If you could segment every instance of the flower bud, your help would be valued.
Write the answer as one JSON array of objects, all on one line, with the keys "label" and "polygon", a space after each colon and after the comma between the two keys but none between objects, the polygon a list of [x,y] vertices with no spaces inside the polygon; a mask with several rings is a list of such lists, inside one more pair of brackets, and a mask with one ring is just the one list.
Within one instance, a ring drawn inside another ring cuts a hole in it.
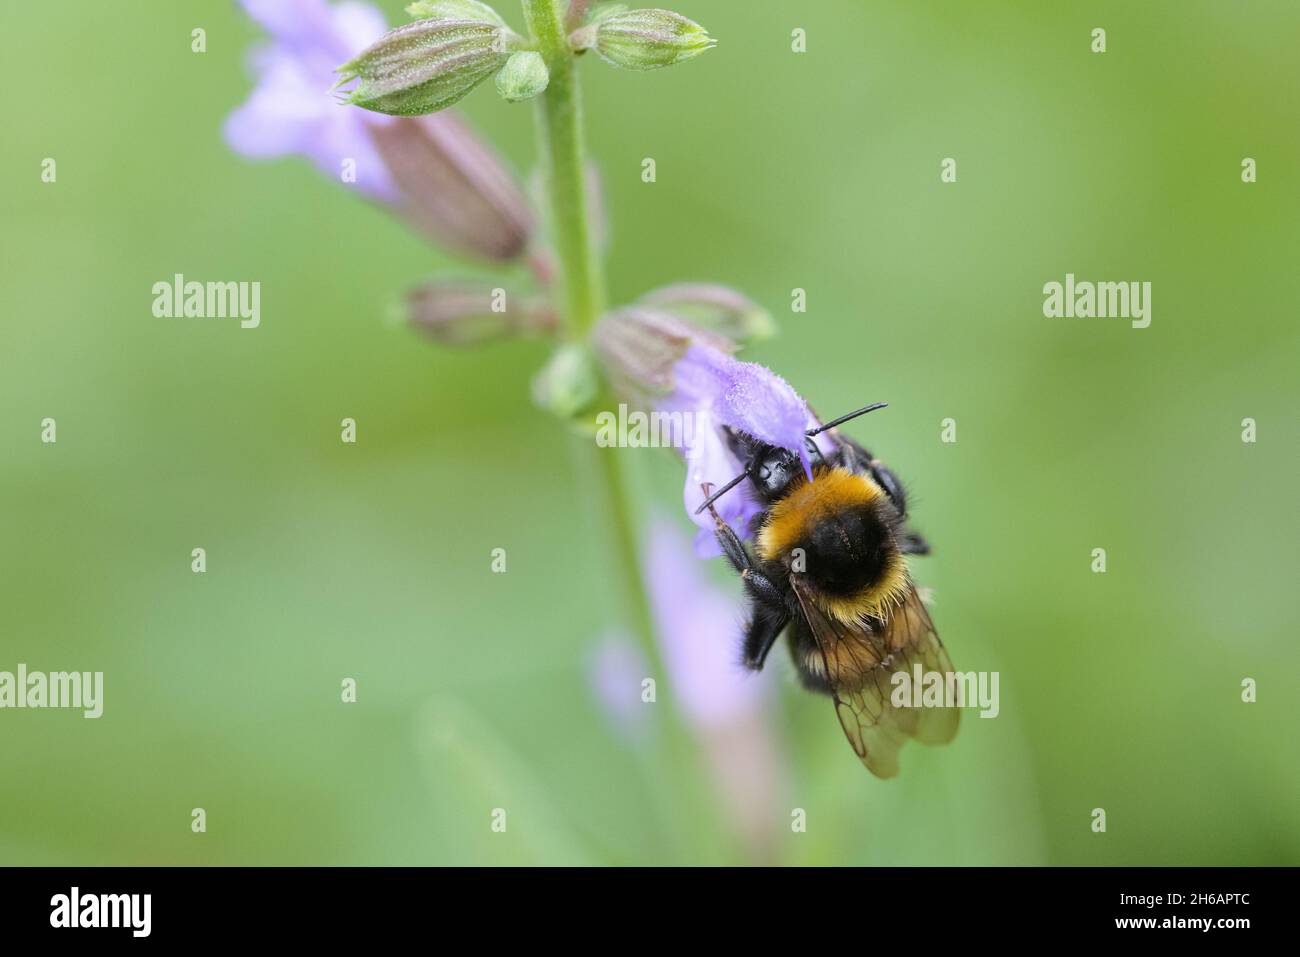
[{"label": "flower bud", "polygon": [[592,347],[614,387],[624,395],[640,400],[646,400],[668,392],[674,385],[673,368],[685,356],[692,343],[698,343],[727,354],[735,351],[735,344],[719,333],[692,325],[662,308],[645,305],[634,305],[612,311],[598,322],[591,334]]},{"label": "flower bud", "polygon": [[527,249],[534,224],[527,199],[501,159],[468,128],[452,110],[435,115],[374,125],[369,133],[400,195],[395,205],[411,224],[458,254],[498,262],[515,260]]},{"label": "flower bud", "polygon": [[549,72],[543,59],[539,53],[531,51],[521,51],[512,54],[495,78],[496,86],[500,95],[509,102],[516,102],[532,98],[545,90],[549,81]]},{"label": "flower bud", "polygon": [[[595,20],[590,27],[578,31],[572,42],[581,49],[590,42],[601,57],[615,66],[636,70],[649,70],[672,65],[699,55],[717,43],[700,25],[674,12],[660,9],[641,9],[614,13]],[[594,37],[589,38],[583,34],[594,26]]]},{"label": "flower bud", "polygon": [[700,283],[682,283],[656,289],[642,297],[642,302],[662,309],[689,323],[711,330],[738,342],[769,338],[777,331],[773,319],[767,311],[736,290],[720,285]]},{"label": "flower bud", "polygon": [[463,280],[437,280],[411,289],[405,297],[406,318],[413,327],[435,341],[452,346],[471,345],[508,337],[551,332],[556,325],[556,316],[544,297],[522,295],[485,281]]},{"label": "flower bud", "polygon": [[418,0],[405,7],[407,14],[416,19],[430,19],[479,21],[492,23],[505,29],[507,25],[495,9],[479,0]]},{"label": "flower bud", "polygon": [[393,30],[337,70],[342,75],[336,89],[354,80],[360,81],[345,96],[343,101],[376,112],[402,116],[423,115],[441,110],[457,102],[507,61],[510,47],[522,41],[515,33],[497,23],[486,21],[422,19]]},{"label": "flower bud", "polygon": [[572,30],[580,26],[587,18],[590,11],[590,0],[569,0],[568,6],[565,18],[565,23],[568,29]]},{"label": "flower bud", "polygon": [[532,384],[533,399],[538,405],[565,419],[572,419],[592,404],[598,394],[599,380],[592,357],[588,349],[580,344],[568,343],[556,350],[547,364],[535,377]]},{"label": "flower bud", "polygon": [[[581,18],[581,22],[589,25],[593,25],[612,16],[628,12],[630,8],[629,4],[618,2],[602,2],[585,12]],[[571,2],[571,16],[573,4]]]}]

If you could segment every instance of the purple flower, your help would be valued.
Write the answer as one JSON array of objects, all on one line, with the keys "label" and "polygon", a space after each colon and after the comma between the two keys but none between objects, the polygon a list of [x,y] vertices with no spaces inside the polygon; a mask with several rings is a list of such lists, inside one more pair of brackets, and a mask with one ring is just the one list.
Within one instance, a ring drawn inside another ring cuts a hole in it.
[{"label": "purple flower", "polygon": [[[689,433],[693,441],[685,450],[687,469],[684,497],[685,509],[700,529],[696,539],[696,552],[704,558],[721,554],[714,536],[714,519],[710,513],[695,514],[705,498],[703,483],[719,488],[745,469],[731,450],[723,426],[747,434],[763,442],[790,450],[799,456],[809,477],[812,473],[804,436],[813,418],[806,404],[781,377],[760,364],[741,362],[720,351],[693,343],[673,368],[674,391],[662,402],[666,410],[692,411],[696,427]],[[749,537],[749,523],[762,509],[745,482],[715,502],[715,511],[742,537]]]},{"label": "purple flower", "polygon": [[739,361],[724,353],[693,344],[674,368],[674,393],[677,401],[713,410],[720,422],[772,445],[786,448],[800,456],[809,469],[804,434],[809,413],[806,404],[780,376],[760,364]]},{"label": "purple flower", "polygon": [[[691,547],[668,520],[660,518],[651,522],[645,550],[644,568],[655,628],[667,675],[655,676],[640,650],[622,633],[607,634],[597,645],[588,661],[588,676],[594,694],[614,727],[634,742],[644,739],[648,709],[671,704],[679,708],[704,757],[726,820],[743,841],[756,863],[773,858],[789,789],[789,768],[784,746],[770,719],[775,697],[770,676],[749,672],[740,664],[737,651],[741,625],[739,607],[733,598],[707,581],[691,558]],[[659,677],[657,704],[648,706],[641,699],[641,682],[647,676]]]},{"label": "purple flower", "polygon": [[[708,582],[692,559],[690,547],[669,521],[658,516],[651,522],[645,548],[645,582],[655,626],[655,635],[666,665],[669,694],[692,725],[702,727],[757,720],[767,707],[762,701],[771,692],[768,678],[745,670],[736,653],[742,629],[741,608],[734,598]],[[587,663],[590,684],[604,711],[624,730],[639,722],[643,678],[653,676],[648,661],[624,633],[611,631],[600,639]]]},{"label": "purple flower", "polygon": [[[695,552],[701,558],[717,557],[722,553],[716,539],[714,518],[708,511],[696,513],[706,498],[704,486],[709,485],[712,492],[743,471],[744,466],[731,451],[725,433],[716,428],[707,411],[697,415],[693,440],[684,451],[686,462],[686,476],[683,494],[683,502],[688,515],[698,528],[695,538]],[[763,510],[747,483],[742,483],[716,501],[714,511],[742,538],[748,538],[751,521]]]},{"label": "purple flower", "polygon": [[591,652],[587,664],[588,680],[602,709],[619,731],[628,738],[639,740],[647,730],[647,705],[641,700],[642,681],[651,674],[645,657],[629,637],[621,632],[611,632],[601,637]]},{"label": "purple flower", "polygon": [[239,154],[260,159],[296,154],[307,156],[325,176],[341,180],[346,159],[354,162],[355,186],[364,196],[390,205],[416,228],[457,253],[503,262],[518,258],[527,248],[534,222],[522,191],[501,160],[449,111],[416,119],[400,119],[339,104],[330,92],[339,66],[386,33],[384,17],[367,3],[346,2],[331,6],[323,0],[241,0],[246,12],[269,32],[273,42],[255,53],[251,64],[259,82],[247,101],[228,117],[224,131],[227,142]]},{"label": "purple flower", "polygon": [[256,50],[250,62],[259,82],[247,101],[228,117],[224,130],[227,142],[237,153],[259,159],[295,154],[306,155],[326,177],[339,178],[344,158],[356,162],[356,188],[371,198],[396,203],[399,193],[371,138],[369,129],[391,122],[389,118],[340,107],[329,93],[337,66],[382,35],[388,29],[382,13],[367,4],[349,1],[330,8],[323,0],[241,0],[245,11],[273,37],[270,45]]},{"label": "purple flower", "polygon": [[735,598],[710,585],[690,557],[690,548],[667,520],[657,520],[651,525],[646,546],[646,582],[657,632],[672,683],[672,693],[689,719],[703,725],[715,725],[740,719],[751,720],[762,710],[759,703],[766,693],[766,681],[743,668],[736,653],[742,629],[741,610]]},{"label": "purple flower", "polygon": [[[806,430],[819,424],[806,404],[782,378],[762,365],[740,361],[730,356],[737,346],[732,336],[762,336],[771,324],[762,310],[732,290],[715,286],[687,285],[656,290],[638,304],[618,309],[603,317],[592,333],[592,346],[616,390],[639,404],[684,417],[683,452],[687,465],[683,504],[697,526],[696,549],[700,558],[720,555],[712,514],[694,514],[706,497],[701,485],[708,483],[715,491],[745,469],[731,449],[726,428],[797,454],[810,478],[811,466],[806,444]],[[718,499],[714,510],[743,538],[750,537],[750,522],[762,509],[745,481]],[[831,451],[830,438],[815,440],[824,453]]]}]

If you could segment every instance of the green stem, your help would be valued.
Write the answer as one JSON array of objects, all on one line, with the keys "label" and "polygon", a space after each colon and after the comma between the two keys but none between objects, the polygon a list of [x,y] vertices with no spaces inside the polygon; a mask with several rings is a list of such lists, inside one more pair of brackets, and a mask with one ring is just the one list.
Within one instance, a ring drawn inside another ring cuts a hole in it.
[{"label": "green stem", "polygon": [[620,574],[624,605],[630,613],[632,626],[643,645],[661,683],[665,680],[664,662],[654,635],[654,620],[644,584],[644,572],[627,477],[624,470],[623,449],[595,449],[595,458],[598,464],[606,495],[610,540]]},{"label": "green stem", "polygon": [[[604,308],[604,275],[591,236],[585,184],[585,155],[579,85],[565,24],[565,0],[523,0],[527,21],[551,74],[538,111],[538,129],[546,159],[545,174],[551,222],[559,260],[559,281],[563,292],[566,336],[572,341],[581,342]],[[649,605],[643,586],[638,538],[627,479],[617,450],[591,449],[599,471],[607,504],[609,533],[632,623],[656,665],[660,664]]]},{"label": "green stem", "polygon": [[523,0],[527,22],[549,71],[548,87],[539,99],[538,124],[544,155],[544,168],[551,220],[559,261],[559,275],[565,309],[564,330],[570,341],[581,341],[605,306],[604,278],[592,240],[585,180],[585,153],[580,92],[574,56],[565,27],[565,0]]},{"label": "green stem", "polygon": [[[605,308],[604,270],[593,242],[585,181],[585,150],[579,84],[565,21],[567,0],[522,0],[529,28],[549,69],[548,87],[541,96],[537,112],[550,223],[558,256],[558,279],[564,308],[563,333],[569,342],[585,345],[588,332]],[[597,448],[588,436],[584,442],[579,468],[598,477],[602,489],[613,569],[630,623],[661,686],[666,684],[667,674],[655,633],[651,608],[645,589],[636,516],[622,450]],[[651,746],[654,769],[650,783],[662,815],[661,823],[670,860],[680,860],[690,853],[678,823],[681,816],[668,812],[682,797],[671,785],[673,770],[687,763],[692,750],[672,709],[665,708],[664,734]]]}]

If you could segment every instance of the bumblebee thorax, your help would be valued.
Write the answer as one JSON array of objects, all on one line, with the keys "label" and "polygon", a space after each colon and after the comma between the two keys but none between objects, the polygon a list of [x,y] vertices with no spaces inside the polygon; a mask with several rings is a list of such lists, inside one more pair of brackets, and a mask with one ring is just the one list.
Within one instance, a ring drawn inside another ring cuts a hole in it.
[{"label": "bumblebee thorax", "polygon": [[778,561],[788,557],[792,549],[800,547],[806,550],[816,528],[842,515],[869,511],[879,502],[883,493],[868,477],[838,467],[815,470],[813,482],[803,481],[793,484],[788,492],[770,506],[757,537],[759,555],[766,561]]},{"label": "bumblebee thorax", "polygon": [[882,490],[867,476],[836,467],[816,470],[813,482],[802,481],[770,506],[757,535],[757,551],[764,561],[777,562],[815,587],[827,612],[844,621],[866,616],[879,616],[905,582],[906,568],[889,521],[896,514]]}]

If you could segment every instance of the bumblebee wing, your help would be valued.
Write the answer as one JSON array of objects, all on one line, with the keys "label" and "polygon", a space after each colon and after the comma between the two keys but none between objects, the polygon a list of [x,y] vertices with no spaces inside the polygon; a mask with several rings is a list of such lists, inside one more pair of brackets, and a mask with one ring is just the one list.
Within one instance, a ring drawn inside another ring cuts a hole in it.
[{"label": "bumblebee wing", "polygon": [[920,664],[924,672],[950,673],[953,668],[913,585],[909,584],[906,594],[885,621],[867,620],[850,626],[824,614],[802,577],[793,574],[790,579],[818,651],[824,677],[834,702],[837,715],[848,740],[864,765],[879,778],[891,778],[898,773],[898,749],[911,737],[929,744],[947,743],[955,734],[960,713],[954,708],[929,708],[894,705],[892,697],[895,687],[893,679],[896,672],[912,673],[913,664]]},{"label": "bumblebee wing", "polygon": [[[904,665],[895,667],[895,672],[903,666],[910,670],[919,663],[923,673],[936,673],[943,676],[946,690],[949,675],[955,675],[954,666],[934,627],[932,620],[915,586],[910,581],[902,599],[890,612],[885,624],[888,645],[904,657]],[[935,745],[948,743],[955,735],[959,724],[960,712],[955,706],[907,709],[918,716],[913,736],[922,743]]]},{"label": "bumblebee wing", "polygon": [[882,634],[866,628],[853,628],[824,614],[797,576],[790,577],[819,654],[823,676],[830,690],[838,719],[851,746],[865,766],[877,777],[888,778],[898,774],[898,751],[908,734],[891,713],[887,683],[875,679],[890,656]]}]

